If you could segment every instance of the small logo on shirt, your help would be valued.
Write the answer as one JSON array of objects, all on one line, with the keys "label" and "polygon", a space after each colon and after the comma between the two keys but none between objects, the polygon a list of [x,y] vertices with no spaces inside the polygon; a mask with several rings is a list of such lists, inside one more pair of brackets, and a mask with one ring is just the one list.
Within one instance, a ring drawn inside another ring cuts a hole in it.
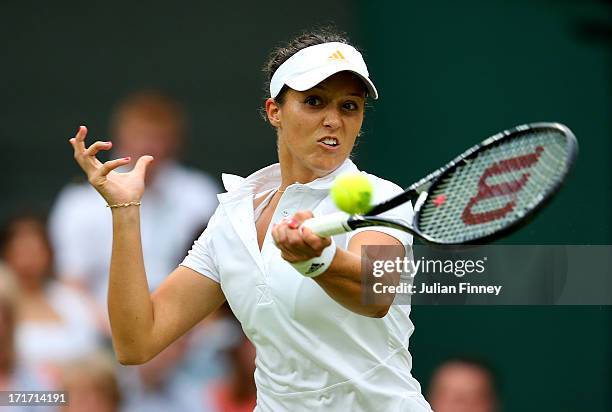
[{"label": "small logo on shirt", "polygon": [[266,284],[260,284],[256,286],[258,296],[257,301],[257,305],[263,305],[272,303],[272,300],[269,294],[269,291]]}]

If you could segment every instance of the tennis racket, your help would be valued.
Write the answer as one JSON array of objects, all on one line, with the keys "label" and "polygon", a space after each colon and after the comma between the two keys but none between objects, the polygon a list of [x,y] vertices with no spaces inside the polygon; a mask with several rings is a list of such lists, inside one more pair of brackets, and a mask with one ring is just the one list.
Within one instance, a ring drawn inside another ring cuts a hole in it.
[{"label": "tennis racket", "polygon": [[[304,225],[320,236],[325,237],[372,226],[382,226],[402,230],[433,244],[463,244],[484,243],[507,235],[524,224],[540,210],[558,191],[566,177],[577,155],[578,145],[575,136],[568,127],[558,123],[534,123],[515,127],[497,134],[472,147],[442,167],[408,187],[403,193],[376,205],[365,215],[349,215],[342,212],[305,220]],[[414,218],[410,226],[378,215],[409,201],[414,201]]]}]

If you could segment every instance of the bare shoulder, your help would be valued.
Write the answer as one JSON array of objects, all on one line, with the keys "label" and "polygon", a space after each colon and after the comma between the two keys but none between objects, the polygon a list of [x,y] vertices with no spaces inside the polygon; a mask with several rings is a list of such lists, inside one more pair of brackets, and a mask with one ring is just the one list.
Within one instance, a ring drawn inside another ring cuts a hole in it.
[{"label": "bare shoulder", "polygon": [[402,246],[402,243],[396,238],[387,233],[376,230],[365,230],[354,235],[351,239],[349,243],[348,249],[356,253],[361,253],[361,246],[371,246],[375,245],[380,246]]}]

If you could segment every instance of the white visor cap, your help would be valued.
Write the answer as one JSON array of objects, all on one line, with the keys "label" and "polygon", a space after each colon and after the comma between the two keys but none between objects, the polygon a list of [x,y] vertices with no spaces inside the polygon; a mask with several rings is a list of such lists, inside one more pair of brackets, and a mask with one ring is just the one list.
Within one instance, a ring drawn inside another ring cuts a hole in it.
[{"label": "white visor cap", "polygon": [[273,75],[270,84],[270,96],[275,99],[285,85],[297,91],[308,90],[334,74],[343,71],[349,71],[358,76],[365,83],[369,95],[374,99],[378,99],[378,93],[373,83],[369,78],[368,70],[361,54],[352,46],[337,42],[330,42],[307,47],[299,51],[282,63]]}]

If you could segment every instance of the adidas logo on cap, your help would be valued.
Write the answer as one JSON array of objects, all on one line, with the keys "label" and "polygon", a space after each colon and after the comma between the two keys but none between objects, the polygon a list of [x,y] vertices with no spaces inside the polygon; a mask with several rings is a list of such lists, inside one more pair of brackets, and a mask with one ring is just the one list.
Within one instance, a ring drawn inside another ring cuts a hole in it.
[{"label": "adidas logo on cap", "polygon": [[346,60],[343,54],[337,48],[337,50],[327,58],[330,60],[340,61],[344,61]]}]

